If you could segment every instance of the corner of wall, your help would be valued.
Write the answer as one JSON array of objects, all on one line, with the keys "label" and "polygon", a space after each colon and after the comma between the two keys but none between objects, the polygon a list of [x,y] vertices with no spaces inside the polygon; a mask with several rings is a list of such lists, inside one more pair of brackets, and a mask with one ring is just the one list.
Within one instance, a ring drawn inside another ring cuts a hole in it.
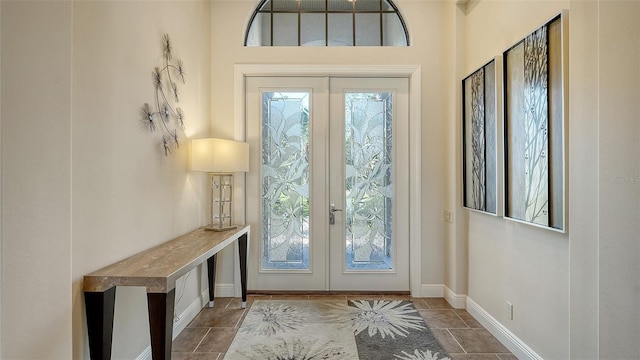
[{"label": "corner of wall", "polygon": [[2,306],[3,290],[2,284],[5,282],[2,279],[2,269],[3,263],[2,259],[3,255],[3,231],[2,231],[4,220],[2,208],[3,200],[2,192],[3,174],[3,163],[2,140],[2,129],[3,125],[2,106],[3,101],[2,92],[2,58],[3,54],[2,47],[3,42],[2,39],[3,32],[2,31],[2,3],[0,3],[0,358],[3,357],[2,347],[3,339],[3,308]]},{"label": "corner of wall", "polygon": [[[2,170],[3,164],[2,157],[3,159],[2,144],[2,128],[3,124],[2,119],[2,86],[0,86],[0,210],[2,209],[3,200],[2,199]],[[0,358],[3,358],[2,353],[3,334],[2,329],[3,318],[2,315],[3,312],[2,307],[2,284],[5,284],[2,280],[2,275],[0,275]],[[2,274],[2,258],[4,253],[2,252],[4,238],[2,230],[4,222],[4,217],[2,214],[5,212],[0,211],[0,274]],[[0,84],[2,84],[2,57],[3,53],[2,48],[2,5],[0,2]]]}]

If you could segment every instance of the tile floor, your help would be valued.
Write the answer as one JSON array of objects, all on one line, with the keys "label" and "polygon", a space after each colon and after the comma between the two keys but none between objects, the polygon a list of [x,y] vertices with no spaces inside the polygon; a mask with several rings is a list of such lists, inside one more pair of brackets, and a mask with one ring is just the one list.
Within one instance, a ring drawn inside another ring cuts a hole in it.
[{"label": "tile floor", "polygon": [[517,358],[512,354],[485,329],[465,310],[454,309],[442,298],[413,298],[409,296],[397,295],[256,295],[249,296],[247,309],[241,309],[241,302],[239,298],[216,298],[215,308],[204,308],[199,314],[182,332],[174,341],[172,357],[175,360],[222,360],[242,320],[252,301],[256,299],[287,299],[306,300],[320,298],[325,299],[329,297],[339,299],[396,299],[411,300],[424,319],[427,325],[449,354],[452,360],[517,360]]}]

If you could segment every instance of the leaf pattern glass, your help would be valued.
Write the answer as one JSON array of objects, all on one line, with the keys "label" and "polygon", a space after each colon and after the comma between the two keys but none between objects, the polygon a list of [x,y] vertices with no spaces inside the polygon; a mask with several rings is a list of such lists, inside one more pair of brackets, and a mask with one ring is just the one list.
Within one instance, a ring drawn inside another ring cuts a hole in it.
[{"label": "leaf pattern glass", "polygon": [[345,93],[345,178],[346,266],[347,270],[370,269],[393,269],[392,252],[392,196],[393,192],[392,173],[392,93]]},{"label": "leaf pattern glass", "polygon": [[263,244],[262,269],[293,269],[304,270],[309,269],[309,140],[309,93],[291,92],[264,92],[262,98],[263,103],[262,126],[262,237]]}]

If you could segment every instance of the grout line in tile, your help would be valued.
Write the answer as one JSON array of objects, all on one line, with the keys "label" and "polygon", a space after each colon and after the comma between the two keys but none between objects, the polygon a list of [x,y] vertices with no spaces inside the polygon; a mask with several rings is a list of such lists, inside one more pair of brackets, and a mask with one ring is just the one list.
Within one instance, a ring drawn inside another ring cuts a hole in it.
[{"label": "grout line in tile", "polygon": [[243,311],[242,315],[239,317],[237,321],[233,327],[235,329],[239,327],[247,313],[247,312],[248,309],[246,307]]},{"label": "grout line in tile", "polygon": [[471,328],[468,323],[464,321],[465,320],[461,318],[455,310],[456,309],[452,309],[453,313],[459,318],[464,325],[466,325],[466,328]]},{"label": "grout line in tile", "polygon": [[192,352],[193,353],[197,352],[196,351],[202,343],[206,337],[210,332],[212,328],[209,328],[208,330],[197,345]]},{"label": "grout line in tile", "polygon": [[452,337],[464,352],[465,354],[469,354],[468,353],[464,348],[459,342],[455,336],[450,332],[449,328],[446,329]]}]

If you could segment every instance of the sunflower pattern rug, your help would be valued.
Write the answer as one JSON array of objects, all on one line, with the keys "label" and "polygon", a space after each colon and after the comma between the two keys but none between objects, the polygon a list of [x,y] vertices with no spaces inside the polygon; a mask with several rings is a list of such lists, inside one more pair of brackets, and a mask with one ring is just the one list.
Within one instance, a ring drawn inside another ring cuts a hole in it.
[{"label": "sunflower pattern rug", "polygon": [[313,360],[327,359],[344,360],[449,360],[448,356],[425,324],[423,319],[410,301],[389,300],[310,301],[298,300],[255,300],[251,307],[224,357],[225,360]]}]

